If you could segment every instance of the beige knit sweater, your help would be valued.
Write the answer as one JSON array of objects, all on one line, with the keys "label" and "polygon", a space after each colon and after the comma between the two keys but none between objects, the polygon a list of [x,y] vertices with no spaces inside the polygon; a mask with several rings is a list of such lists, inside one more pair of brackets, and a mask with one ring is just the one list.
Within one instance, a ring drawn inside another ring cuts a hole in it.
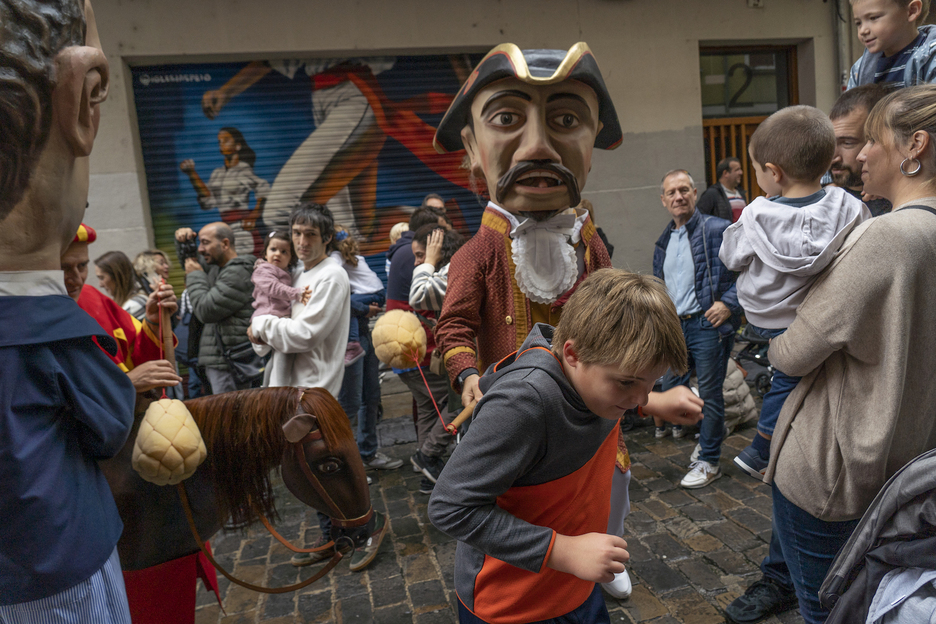
[{"label": "beige knit sweater", "polygon": [[[861,224],[849,235],[830,267],[816,280],[787,332],[773,341],[768,358],[780,371],[804,378],[786,400],[775,431],[765,481],[773,480],[787,499],[820,520],[839,521],[860,518],[888,478],[915,456],[936,446],[936,215],[918,209],[901,209]],[[936,207],[936,197],[911,203]]]}]

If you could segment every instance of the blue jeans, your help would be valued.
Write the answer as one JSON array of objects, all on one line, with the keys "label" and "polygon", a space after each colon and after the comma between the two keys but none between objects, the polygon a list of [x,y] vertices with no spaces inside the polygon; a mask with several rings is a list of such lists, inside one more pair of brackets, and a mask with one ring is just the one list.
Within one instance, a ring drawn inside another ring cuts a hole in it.
[{"label": "blue jeans", "polygon": [[[380,400],[380,391],[378,362],[369,331],[361,335],[361,345],[366,355],[350,366],[345,368],[344,376],[338,399],[339,403],[347,415],[357,414],[357,445],[362,458],[366,461],[373,457],[378,448],[377,433],[377,417]],[[320,527],[324,535],[330,535],[332,525],[329,517],[318,511]],[[353,534],[356,539],[365,533],[346,532],[343,534]],[[372,523],[368,523],[369,531],[373,530]]]},{"label": "blue jeans", "polygon": [[688,351],[689,369],[685,375],[676,376],[669,372],[663,377],[662,388],[664,392],[680,384],[688,387],[691,370],[695,370],[699,385],[699,393],[704,402],[703,411],[703,419],[700,424],[700,441],[701,448],[699,459],[714,465],[718,465],[724,433],[724,406],[723,387],[728,359],[734,342],[733,333],[723,337],[700,312],[687,319],[681,319],[682,328]]},{"label": "blue jeans", "polygon": [[860,520],[829,522],[819,520],[786,499],[774,484],[772,488],[773,499],[772,532],[769,554],[761,564],[762,573],[786,587],[795,589],[802,616],[807,624],[822,624],[830,613],[820,605],[818,594],[821,585],[837,553],[845,544]]},{"label": "blue jeans", "polygon": [[380,403],[379,364],[369,331],[361,335],[360,343],[365,352],[364,357],[345,369],[342,385],[337,400],[349,418],[357,413],[357,443],[360,454],[365,461],[373,457],[378,448],[377,433],[377,417]]},{"label": "blue jeans", "polygon": [[[532,624],[610,624],[610,617],[605,603],[600,585],[596,583],[595,588],[583,604],[574,610],[564,615],[558,617],[531,623]],[[487,624],[468,610],[459,599],[458,604],[460,624]]]},{"label": "blue jeans", "polygon": [[[758,422],[757,429],[768,437],[772,436],[784,403],[787,397],[797,385],[801,378],[787,375],[775,368],[773,373],[770,391],[765,394]],[[753,327],[754,332],[767,339],[772,339],[784,333],[786,329],[773,330]]]}]

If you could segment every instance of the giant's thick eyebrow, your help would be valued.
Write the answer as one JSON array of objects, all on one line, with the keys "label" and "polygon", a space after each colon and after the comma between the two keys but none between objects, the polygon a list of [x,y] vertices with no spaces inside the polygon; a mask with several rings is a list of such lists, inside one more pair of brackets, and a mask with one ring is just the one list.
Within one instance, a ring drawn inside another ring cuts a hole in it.
[{"label": "giant's thick eyebrow", "polygon": [[491,105],[497,100],[506,97],[518,97],[527,101],[532,101],[532,97],[528,94],[519,90],[506,90],[502,91],[499,91],[490,96],[484,104],[482,108],[481,115],[483,116]]},{"label": "giant's thick eyebrow", "polygon": [[557,100],[562,99],[573,99],[577,100],[583,104],[587,109],[588,105],[587,102],[580,96],[576,94],[572,93],[557,93],[550,95],[547,99],[547,104]]}]

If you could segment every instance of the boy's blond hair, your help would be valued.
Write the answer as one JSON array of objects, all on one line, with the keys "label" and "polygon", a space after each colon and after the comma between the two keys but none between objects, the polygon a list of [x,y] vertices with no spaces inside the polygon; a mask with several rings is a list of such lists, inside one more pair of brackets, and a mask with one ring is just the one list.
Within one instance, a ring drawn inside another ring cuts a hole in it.
[{"label": "boy's blond hair", "polygon": [[[915,22],[916,27],[924,24],[930,9],[930,0],[920,0],[922,6],[920,15]],[[907,8],[912,0],[892,0],[903,9]],[[850,4],[854,4],[855,0],[849,0]]]},{"label": "boy's blond hair", "polygon": [[554,333],[553,352],[560,354],[566,341],[572,341],[579,359],[585,364],[612,365],[629,372],[641,371],[666,366],[676,374],[683,374],[687,369],[687,350],[680,322],[674,305],[662,281],[654,277],[611,268],[598,270],[582,282],[563,308],[561,318]]},{"label": "boy's blond hair", "polygon": [[392,226],[390,230],[389,237],[391,244],[393,244],[397,242],[404,232],[409,231],[409,224],[406,222],[398,222]]},{"label": "boy's blond hair", "polygon": [[834,129],[828,115],[811,106],[799,105],[785,108],[773,114],[760,124],[752,136],[749,145],[751,157],[766,171],[765,165],[769,163],[780,167],[786,176],[796,181],[805,182],[818,181],[828,170],[834,156],[836,142]]}]

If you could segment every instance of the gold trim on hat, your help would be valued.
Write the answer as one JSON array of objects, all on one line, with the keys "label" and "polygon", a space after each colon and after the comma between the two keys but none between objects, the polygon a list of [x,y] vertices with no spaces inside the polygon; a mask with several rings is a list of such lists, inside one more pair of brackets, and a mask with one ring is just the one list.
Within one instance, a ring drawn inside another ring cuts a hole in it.
[{"label": "gold trim on hat", "polygon": [[586,42],[578,42],[571,47],[560,64],[550,77],[538,77],[532,76],[522,51],[518,46],[512,43],[500,44],[491,50],[478,65],[479,67],[489,58],[497,54],[503,54],[507,55],[515,69],[516,77],[522,81],[537,85],[548,85],[563,81],[584,55],[592,53]]}]

